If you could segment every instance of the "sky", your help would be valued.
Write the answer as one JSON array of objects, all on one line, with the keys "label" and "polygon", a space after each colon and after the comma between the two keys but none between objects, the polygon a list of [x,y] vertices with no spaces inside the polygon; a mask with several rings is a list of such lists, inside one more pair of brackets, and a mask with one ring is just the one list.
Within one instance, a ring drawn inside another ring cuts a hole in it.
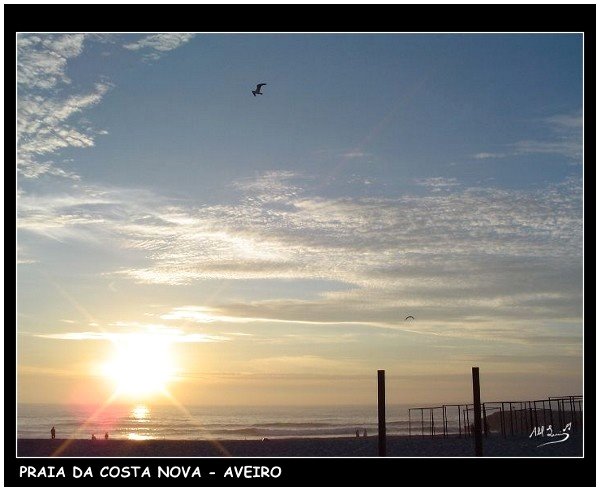
[{"label": "sky", "polygon": [[[376,369],[385,369],[388,403],[465,403],[471,399],[471,366],[480,366],[482,400],[516,400],[582,393],[583,267],[582,36],[577,34],[488,35],[380,34],[48,34],[22,33],[17,38],[17,346],[18,402],[95,403],[141,399],[185,405],[270,405],[369,404],[376,400]],[[251,94],[257,83],[266,83],[260,96]]]}]

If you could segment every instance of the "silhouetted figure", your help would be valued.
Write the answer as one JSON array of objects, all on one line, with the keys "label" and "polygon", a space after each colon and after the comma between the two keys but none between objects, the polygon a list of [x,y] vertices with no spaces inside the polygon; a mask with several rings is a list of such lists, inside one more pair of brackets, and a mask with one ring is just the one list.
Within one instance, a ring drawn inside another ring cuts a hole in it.
[{"label": "silhouetted figure", "polygon": [[108,440],[109,438],[108,432],[106,432],[104,436],[105,440]]},{"label": "silhouetted figure", "polygon": [[96,440],[97,439],[95,435],[96,434],[92,434],[92,435],[91,439],[94,440]]},{"label": "silhouetted figure", "polygon": [[56,435],[55,429],[54,425],[51,429],[51,439],[55,439],[55,433]]},{"label": "silhouetted figure", "polygon": [[255,98],[257,94],[259,95],[263,95],[261,91],[262,87],[263,86],[268,84],[265,83],[259,83],[258,85],[257,83],[256,89],[252,91],[252,92]]},{"label": "silhouetted figure", "polygon": [[356,438],[359,438],[360,436],[359,429],[356,429],[355,435],[356,433]]},{"label": "silhouetted figure", "polygon": [[367,432],[366,428],[364,429],[363,430],[363,437],[367,438],[365,437],[367,437]]}]

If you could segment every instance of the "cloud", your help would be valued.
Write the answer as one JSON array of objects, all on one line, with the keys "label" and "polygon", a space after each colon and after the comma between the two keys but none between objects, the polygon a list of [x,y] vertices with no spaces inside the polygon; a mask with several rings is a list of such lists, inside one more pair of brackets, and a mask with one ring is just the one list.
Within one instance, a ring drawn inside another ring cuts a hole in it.
[{"label": "cloud", "polygon": [[579,111],[572,113],[555,115],[544,119],[543,122],[553,127],[556,131],[561,132],[568,128],[574,130],[578,132],[583,129],[583,115],[581,111]]},{"label": "cloud", "polygon": [[215,307],[199,306],[187,306],[177,307],[159,317],[164,320],[184,320],[201,324],[216,323],[256,323],[263,324],[267,323],[307,325],[362,326],[368,326],[384,328],[395,328],[409,332],[421,333],[392,322],[388,323],[369,320],[362,320],[360,316],[353,320],[355,312],[346,312],[334,318],[328,318],[328,311],[330,307],[320,308],[320,302],[311,302],[291,300],[276,300],[260,303],[232,304]]},{"label": "cloud", "polygon": [[146,36],[134,42],[123,45],[125,49],[136,51],[140,50],[144,52],[144,58],[148,60],[157,60],[166,53],[177,48],[182,45],[190,41],[196,35],[191,33],[160,33]]},{"label": "cloud", "polygon": [[41,173],[52,172],[66,173],[60,169],[50,170],[51,165],[38,163],[34,160],[40,156],[53,153],[58,150],[69,147],[93,147],[95,136],[101,133],[89,128],[76,128],[68,121],[76,114],[100,102],[111,86],[107,83],[96,83],[92,91],[84,94],[72,95],[62,99],[28,95],[23,96],[18,102],[18,137],[19,141],[18,150],[21,164],[24,168],[24,174],[30,177],[35,177]]},{"label": "cloud", "polygon": [[456,178],[433,177],[431,178],[425,178],[415,179],[415,181],[418,185],[427,187],[433,192],[447,191],[451,188],[458,186],[460,184]]},{"label": "cloud", "polygon": [[[125,198],[120,192],[97,187],[76,184],[69,186],[56,186],[53,194],[39,194],[21,193],[17,202],[18,227],[20,231],[27,231],[59,241],[68,239],[91,240],[96,232],[110,233],[110,225],[103,228],[103,224],[109,224],[108,218],[114,213],[119,213]],[[144,193],[132,192],[135,197]],[[132,202],[127,208],[135,207]],[[95,227],[96,231],[90,230]]]},{"label": "cloud", "polygon": [[[582,192],[580,179],[572,179],[537,190],[510,190],[494,188],[472,188],[450,185],[446,193],[392,198],[326,198],[310,195],[295,183],[293,173],[270,173],[235,185],[244,193],[237,204],[198,206],[169,200],[146,191],[73,185],[59,194],[41,196],[23,193],[19,200],[19,230],[53,239],[87,241],[136,254],[136,266],[126,266],[106,274],[128,278],[139,283],[188,284],[207,279],[304,279],[336,281],[346,284],[346,290],[328,292],[313,300],[274,299],[266,302],[232,303],[177,307],[162,316],[166,321],[187,320],[201,323],[290,322],[301,324],[358,325],[414,331],[434,335],[502,338],[524,332],[533,340],[547,322],[562,322],[576,327],[582,320]],[[401,321],[410,313],[419,320],[409,326]],[[491,332],[498,321],[504,327],[496,333]]]},{"label": "cloud", "polygon": [[89,332],[68,332],[64,333],[44,334],[35,334],[34,337],[44,338],[49,339],[72,340],[109,340],[113,339],[109,334],[101,332]]},{"label": "cloud", "polygon": [[371,155],[371,154],[358,150],[354,150],[342,154],[341,156],[345,158],[351,159],[367,157]]},{"label": "cloud", "polygon": [[[160,317],[164,320],[187,321],[202,324],[209,322],[219,324],[287,324],[305,328],[321,326],[375,329],[382,333],[391,330],[401,333],[434,336],[495,340],[503,343],[572,345],[581,341],[581,336],[549,335],[546,329],[548,325],[559,322],[570,324],[576,331],[581,319],[581,298],[576,295],[564,295],[559,292],[533,294],[527,291],[503,294],[495,291],[502,288],[495,284],[489,285],[488,291],[480,294],[475,287],[469,291],[463,290],[447,295],[451,283],[439,289],[405,289],[370,290],[366,288],[352,290],[343,294],[329,294],[315,300],[280,299],[240,302],[221,302],[212,307],[202,306],[178,307]],[[311,334],[304,337],[306,341],[327,342],[327,339]],[[406,313],[414,313],[417,321],[408,323],[404,319]],[[199,317],[194,314],[201,310],[206,317]],[[345,341],[339,333],[335,338],[339,342]],[[286,340],[278,337],[279,343]]]},{"label": "cloud", "polygon": [[162,343],[208,343],[228,341],[230,338],[224,336],[203,334],[204,333],[185,333],[175,330],[167,329],[162,332],[158,332],[151,330],[145,332],[141,331],[125,332],[110,332],[106,331],[102,332],[89,331],[41,334],[34,334],[35,337],[58,340],[87,341],[91,340],[117,342],[126,341],[135,341],[136,338],[143,336],[144,341],[150,337]]},{"label": "cloud", "polygon": [[252,178],[241,179],[233,182],[232,186],[237,189],[243,192],[250,201],[259,201],[263,203],[289,203],[302,189],[291,182],[297,179],[301,176],[293,172],[272,170],[256,176]]},{"label": "cloud", "polygon": [[478,159],[487,159],[502,158],[506,156],[506,154],[502,153],[481,152],[474,155],[473,154],[473,158]]},{"label": "cloud", "polygon": [[211,323],[216,321],[227,322],[244,322],[244,320],[234,317],[230,317],[219,315],[219,313],[210,308],[199,306],[184,306],[173,309],[171,312],[161,315],[161,318],[167,320],[189,320],[198,323]]},{"label": "cloud", "polygon": [[[125,344],[153,341],[162,344],[214,343],[230,341],[232,337],[220,335],[203,333],[183,328],[177,325],[133,322],[117,321],[110,324],[107,329],[88,331],[76,331],[52,333],[32,334],[32,336],[45,339],[76,341],[106,341],[118,344]],[[62,320],[74,325],[75,321]],[[99,327],[97,323],[89,323],[94,326]]]},{"label": "cloud", "polygon": [[251,359],[248,363],[248,367],[251,371],[273,373],[282,372],[287,373],[291,372],[295,374],[320,372],[326,370],[329,374],[336,373],[360,372],[362,367],[357,361],[334,359],[311,355],[302,355],[298,356],[281,356]]},{"label": "cloud", "polygon": [[69,59],[77,57],[82,53],[86,34],[19,34],[17,38],[17,81],[21,87],[41,89],[50,89],[60,84],[67,84],[71,81],[66,74],[66,69]]},{"label": "cloud", "polygon": [[71,82],[66,73],[69,61],[81,55],[87,35],[81,34],[55,35],[45,34],[34,35],[24,34],[17,37],[17,77],[18,87],[17,110],[18,152],[17,167],[22,176],[32,179],[45,175],[78,180],[79,176],[73,172],[62,169],[49,157],[66,148],[80,148],[93,146],[96,136],[105,132],[93,128],[75,119],[76,115],[100,102],[112,85],[107,82],[97,82],[86,92],[72,93]]},{"label": "cloud", "polygon": [[540,140],[523,140],[514,144],[515,154],[555,154],[560,155],[574,159],[581,159],[583,149],[580,139],[574,136],[575,137],[563,137],[557,140],[552,141]]},{"label": "cloud", "polygon": [[[88,89],[74,89],[68,74],[69,63],[84,53],[87,43],[115,43],[115,36],[92,34],[19,34],[17,40],[17,124],[18,128],[17,159],[17,170],[24,178],[35,179],[44,176],[52,176],[63,179],[80,180],[79,175],[75,172],[63,169],[54,157],[62,150],[69,148],[82,148],[94,146],[97,137],[108,132],[92,127],[80,118],[81,113],[100,102],[113,85],[101,78]],[[189,41],[195,34],[152,34],[125,45],[126,49],[143,51],[145,59],[155,59]]]},{"label": "cloud", "polygon": [[546,138],[540,139],[524,139],[508,145],[510,151],[506,153],[501,153],[481,152],[471,156],[476,159],[488,159],[501,158],[512,155],[543,154],[549,154],[560,155],[579,163],[583,155],[583,118],[581,110],[573,113],[555,115],[537,121],[548,134]]},{"label": "cloud", "polygon": [[25,177],[33,179],[45,174],[74,180],[76,181],[80,180],[80,176],[73,172],[64,170],[55,166],[53,162],[50,161],[41,163],[33,160],[32,156],[21,153],[18,155],[17,166],[18,172]]},{"label": "cloud", "polygon": [[27,250],[20,244],[18,244],[17,249],[17,264],[34,264],[38,262],[37,259],[33,258]]},{"label": "cloud", "polygon": [[17,368],[19,376],[28,375],[40,376],[67,377],[74,377],[78,378],[81,377],[81,371],[77,370],[71,370],[59,369],[47,367],[42,367],[22,365],[18,365]]}]

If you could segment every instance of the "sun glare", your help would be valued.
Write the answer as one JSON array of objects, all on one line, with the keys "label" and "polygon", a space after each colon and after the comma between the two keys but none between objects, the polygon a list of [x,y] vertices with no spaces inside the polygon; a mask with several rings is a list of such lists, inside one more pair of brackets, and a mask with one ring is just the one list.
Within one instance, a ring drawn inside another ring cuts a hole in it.
[{"label": "sun glare", "polygon": [[149,415],[150,411],[148,407],[142,404],[136,406],[132,409],[131,414],[135,419],[135,420],[142,421],[146,419]]},{"label": "sun glare", "polygon": [[116,343],[117,350],[113,359],[104,365],[104,374],[115,382],[117,394],[126,397],[147,397],[161,393],[165,393],[168,382],[173,378],[174,370],[169,351],[169,344],[163,337],[150,335],[136,334],[123,339]]}]

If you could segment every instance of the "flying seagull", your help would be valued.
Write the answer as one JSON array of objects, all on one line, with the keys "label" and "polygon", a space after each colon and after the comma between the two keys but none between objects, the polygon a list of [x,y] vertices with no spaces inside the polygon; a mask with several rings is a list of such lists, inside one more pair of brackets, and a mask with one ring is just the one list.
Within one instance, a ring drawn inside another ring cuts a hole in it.
[{"label": "flying seagull", "polygon": [[409,319],[410,319],[414,320],[415,318],[411,315],[407,316],[407,318],[406,316],[405,321]]},{"label": "flying seagull", "polygon": [[255,98],[257,94],[262,95],[263,95],[261,91],[262,87],[263,86],[268,84],[265,83],[258,83],[255,90],[251,90]]}]

